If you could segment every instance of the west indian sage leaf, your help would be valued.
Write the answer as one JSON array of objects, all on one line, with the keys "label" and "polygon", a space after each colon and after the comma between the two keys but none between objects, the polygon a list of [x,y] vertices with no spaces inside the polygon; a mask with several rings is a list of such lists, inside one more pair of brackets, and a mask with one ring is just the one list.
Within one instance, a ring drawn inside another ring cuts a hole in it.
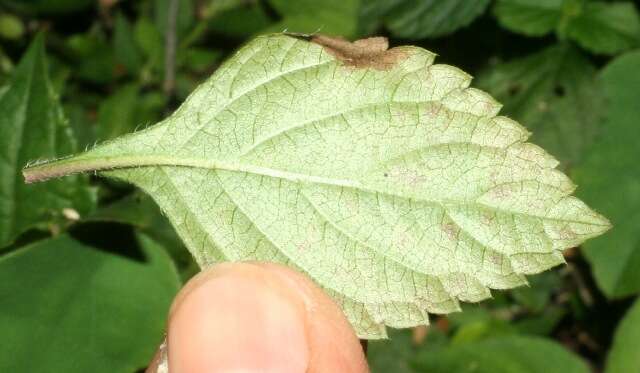
[{"label": "west indian sage leaf", "polygon": [[550,47],[530,56],[490,66],[477,78],[477,85],[494,95],[500,102],[504,103],[504,112],[527,126],[533,133],[533,140],[559,158],[565,168],[578,165],[598,134],[604,110],[604,100],[596,78],[596,69],[577,49],[566,43]]},{"label": "west indian sage leaf", "polygon": [[94,196],[87,183],[86,177],[76,175],[71,178],[58,180],[50,185],[24,185],[20,172],[25,163],[33,159],[57,157],[77,151],[75,141],[48,77],[42,37],[38,35],[14,71],[7,89],[0,97],[0,247],[5,246],[13,241],[19,234],[33,227],[46,225],[50,222],[62,216],[63,209],[74,209],[83,215],[92,209],[94,202]]},{"label": "west indian sage leaf", "polygon": [[640,136],[638,121],[640,117],[640,106],[637,101],[640,94],[640,77],[637,73],[640,68],[640,50],[623,55],[610,63],[603,69],[601,77],[604,94],[608,102],[603,132],[593,147],[584,163],[575,169],[573,174],[583,185],[579,190],[580,197],[591,203],[610,217],[615,226],[606,239],[597,239],[584,245],[584,252],[592,267],[596,282],[606,295],[613,298],[626,296],[640,292],[640,274],[637,269],[640,265],[640,237],[637,232],[640,221],[640,168],[637,163],[640,158],[640,148],[637,141]]},{"label": "west indian sage leaf", "polygon": [[435,54],[411,45],[387,50],[386,38],[365,39],[352,43],[319,35],[308,39],[277,34],[256,38],[241,49],[191,95],[173,115],[156,125],[98,146],[80,155],[25,169],[27,183],[81,171],[97,171],[138,185],[156,199],[201,267],[225,260],[260,260],[284,263],[308,274],[338,302],[361,338],[383,338],[386,326],[406,327],[427,323],[427,313],[448,313],[459,309],[458,301],[477,302],[490,296],[489,288],[504,289],[526,284],[524,275],[536,273],[563,262],[562,250],[604,232],[610,224],[571,194],[575,186],[556,168],[558,162],[540,148],[527,142],[528,132],[513,120],[497,115],[500,105],[484,92],[469,87],[471,77],[455,67],[434,64]]}]

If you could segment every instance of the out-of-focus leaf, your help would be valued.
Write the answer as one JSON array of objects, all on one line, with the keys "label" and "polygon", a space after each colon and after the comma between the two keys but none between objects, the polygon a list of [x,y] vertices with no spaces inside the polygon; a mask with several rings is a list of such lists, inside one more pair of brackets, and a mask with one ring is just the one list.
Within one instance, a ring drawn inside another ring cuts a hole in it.
[{"label": "out-of-focus leaf", "polygon": [[478,86],[488,91],[504,104],[503,113],[521,122],[531,130],[534,143],[541,145],[562,161],[564,167],[572,167],[579,163],[586,154],[598,131],[603,109],[603,100],[597,82],[595,68],[580,52],[568,45],[557,45],[527,57],[489,67],[476,80]]},{"label": "out-of-focus leaf", "polygon": [[364,35],[373,32],[381,23],[390,30],[393,36],[410,39],[417,39],[442,36],[453,32],[471,23],[474,19],[483,14],[490,1],[486,0],[476,0],[472,1],[464,0],[424,0],[420,1],[408,0],[374,0],[363,2],[360,14],[360,30]]},{"label": "out-of-focus leaf", "polygon": [[620,297],[640,292],[640,238],[638,231],[640,224],[640,168],[638,164],[640,157],[640,147],[638,143],[640,136],[640,105],[638,100],[640,94],[640,50],[622,56],[607,65],[602,74],[602,83],[608,106],[602,132],[583,164],[573,172],[581,186],[577,191],[580,196],[611,218],[614,227],[605,238],[595,240],[582,246],[591,265],[598,285],[610,297]]},{"label": "out-of-focus leaf", "polygon": [[[238,38],[246,38],[268,28],[272,21],[257,1],[220,12],[206,21],[208,25],[209,30],[217,34],[226,35]],[[217,1],[213,0],[212,3],[217,3]]]},{"label": "out-of-focus leaf", "polygon": [[95,123],[90,119],[86,109],[81,105],[74,103],[67,103],[64,107],[64,111],[68,118],[70,125],[77,140],[79,149],[85,149],[95,144],[97,138],[96,133]]},{"label": "out-of-focus leaf", "polygon": [[494,9],[495,14],[500,24],[509,30],[531,36],[540,36],[555,31],[562,38],[567,37],[577,42],[584,48],[596,53],[613,54],[630,49],[640,44],[640,18],[637,10],[632,2],[612,2],[569,0],[498,0]]},{"label": "out-of-focus leaf", "polygon": [[531,278],[530,278],[528,287],[523,287],[514,289],[511,291],[511,295],[517,303],[525,307],[530,311],[535,312],[541,312],[547,305],[553,293],[554,292],[561,287],[561,279],[558,272],[547,272]]},{"label": "out-of-focus leaf", "polygon": [[613,342],[607,358],[605,373],[635,373],[640,372],[640,354],[638,348],[640,344],[640,300],[636,300],[634,304],[629,310],[617,327]]},{"label": "out-of-focus leaf", "polygon": [[221,51],[192,47],[183,51],[183,53],[178,56],[178,65],[182,66],[189,70],[189,71],[201,73],[208,71],[212,71],[216,64],[222,56],[222,52]]},{"label": "out-of-focus leaf", "polygon": [[65,91],[68,87],[68,81],[71,75],[71,70],[67,64],[54,56],[47,56],[47,62],[50,81],[53,89],[59,96],[64,97],[67,92]]},{"label": "out-of-focus leaf", "polygon": [[491,316],[471,322],[464,323],[457,328],[451,339],[451,345],[463,344],[477,341],[497,336],[513,334],[517,331],[509,323],[492,316],[491,314],[486,313]]},{"label": "out-of-focus leaf", "polygon": [[613,54],[627,50],[640,45],[640,17],[634,4],[630,2],[586,2],[580,15],[567,24],[566,34],[586,49],[596,53]]},{"label": "out-of-focus leaf", "polygon": [[101,103],[98,113],[97,139],[102,140],[108,140],[129,132],[132,132],[139,123],[137,123],[136,112],[139,106],[139,88],[135,83],[122,86],[115,92]]},{"label": "out-of-focus leaf", "polygon": [[105,84],[113,81],[116,76],[115,61],[114,51],[106,39],[101,30],[95,30],[86,34],[77,34],[68,38],[67,45],[74,54],[74,75],[89,82],[99,84]]},{"label": "out-of-focus leaf", "polygon": [[141,80],[144,82],[161,82],[164,71],[164,45],[163,36],[157,28],[155,24],[148,18],[142,15],[136,22],[134,26],[134,36],[136,43],[139,47],[143,55],[144,65],[141,71]]},{"label": "out-of-focus leaf", "polygon": [[543,336],[547,336],[551,334],[558,324],[567,313],[567,311],[563,306],[549,305],[538,313],[529,315],[514,322],[513,325],[518,332],[522,334],[531,334]]},{"label": "out-of-focus leaf", "polygon": [[507,320],[497,317],[495,310],[483,307],[483,305],[468,305],[464,304],[462,310],[464,312],[453,313],[447,316],[449,323],[449,327],[453,332],[451,340],[452,344],[466,343],[497,336],[515,333],[516,329],[512,327]]},{"label": "out-of-focus leaf", "polygon": [[140,17],[136,22],[134,28],[134,37],[137,44],[144,53],[146,58],[149,59],[162,61],[163,55],[163,40],[161,34],[151,20],[145,17]]},{"label": "out-of-focus leaf", "polygon": [[298,0],[294,1],[286,0],[268,0],[273,7],[283,18],[281,21],[267,28],[264,32],[279,32],[286,31],[290,32],[311,34],[320,32],[326,34],[347,37],[347,38],[356,36],[357,30],[358,18],[361,0],[327,0],[320,2],[313,0]]},{"label": "out-of-focus leaf", "polygon": [[162,94],[158,93],[150,93],[142,94],[138,85],[134,83],[121,85],[118,90],[102,102],[99,108],[98,117],[97,138],[100,140],[108,140],[151,124],[156,121],[161,113],[166,101]]},{"label": "out-of-focus leaf", "polygon": [[49,81],[45,57],[43,38],[39,35],[33,42],[14,71],[7,90],[0,98],[0,188],[0,247],[5,246],[21,233],[32,227],[45,225],[62,215],[62,209],[74,209],[83,214],[89,212],[94,204],[93,194],[87,184],[86,177],[75,176],[67,180],[60,180],[49,186],[25,185],[21,179],[21,170],[28,162],[45,155],[56,158],[69,152],[77,150],[70,128],[62,113],[61,107]]},{"label": "out-of-focus leaf", "polygon": [[24,26],[21,19],[14,15],[6,13],[0,15],[0,38],[15,40],[21,38],[24,33]]},{"label": "out-of-focus leaf", "polygon": [[0,258],[0,326],[4,346],[0,350],[0,371],[6,372],[131,373],[147,365],[161,340],[169,306],[180,285],[179,280],[171,261],[162,248],[146,236],[140,235],[137,240],[143,260],[139,262],[104,252],[83,244],[63,234],[55,239],[41,241]]},{"label": "out-of-focus leaf", "polygon": [[589,368],[580,358],[566,350],[560,345],[546,339],[535,337],[510,336],[492,338],[476,342],[461,344],[440,349],[429,349],[419,355],[415,361],[415,365],[420,371],[432,373],[522,373],[589,373]]},{"label": "out-of-focus leaf", "polygon": [[115,19],[113,41],[113,47],[115,55],[115,61],[125,67],[130,74],[137,74],[142,66],[143,60],[141,53],[137,44],[136,44],[134,35],[130,22],[121,14],[119,12]]},{"label": "out-of-focus leaf", "polygon": [[407,327],[427,323],[427,312],[446,313],[458,310],[458,301],[476,302],[490,296],[489,288],[510,288],[525,284],[525,275],[538,273],[564,261],[562,251],[608,230],[608,221],[571,195],[575,185],[556,168],[558,162],[539,147],[527,142],[528,132],[515,121],[497,115],[500,106],[490,95],[469,86],[470,76],[453,66],[434,64],[434,54],[419,47],[406,46],[388,50],[382,37],[352,43],[323,36],[310,40],[279,34],[258,37],[244,46],[191,95],[175,113],[157,125],[105,143],[79,155],[25,169],[26,182],[82,171],[94,171],[136,184],[150,194],[163,209],[198,262],[204,266],[223,260],[265,260],[284,263],[309,274],[340,304],[361,337],[381,338],[386,326]]},{"label": "out-of-focus leaf", "polygon": [[563,0],[498,0],[494,8],[494,13],[502,26],[512,31],[531,36],[540,36],[554,31],[560,21]]},{"label": "out-of-focus leaf", "polygon": [[395,331],[390,331],[388,340],[380,341],[370,341],[368,346],[367,357],[370,368],[372,373],[385,373],[389,372],[398,373],[411,373],[415,372],[411,365],[411,359],[420,348],[413,343],[410,330],[397,330]]}]

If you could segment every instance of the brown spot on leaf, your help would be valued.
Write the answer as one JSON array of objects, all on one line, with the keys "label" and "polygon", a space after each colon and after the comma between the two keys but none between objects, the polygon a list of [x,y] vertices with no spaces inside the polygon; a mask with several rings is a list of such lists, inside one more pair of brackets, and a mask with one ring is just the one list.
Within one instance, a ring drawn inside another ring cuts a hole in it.
[{"label": "brown spot on leaf", "polygon": [[389,45],[386,37],[374,37],[358,40],[351,42],[341,38],[330,37],[323,35],[316,35],[312,37],[311,41],[324,47],[325,51],[342,61],[345,65],[357,68],[373,68],[379,70],[389,70],[397,63],[407,58],[407,49],[399,48],[388,49]]}]

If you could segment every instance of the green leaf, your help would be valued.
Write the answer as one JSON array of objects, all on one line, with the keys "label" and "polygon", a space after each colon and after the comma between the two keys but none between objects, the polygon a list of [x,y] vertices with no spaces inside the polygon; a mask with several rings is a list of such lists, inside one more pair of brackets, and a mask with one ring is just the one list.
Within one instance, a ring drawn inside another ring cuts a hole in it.
[{"label": "green leaf", "polygon": [[145,55],[146,58],[151,61],[162,66],[163,52],[164,48],[162,35],[150,19],[141,16],[136,22],[133,30],[135,41]]},{"label": "green leaf", "polygon": [[124,67],[131,74],[137,74],[142,66],[142,54],[135,40],[133,29],[126,17],[119,13],[118,13],[115,18],[113,41],[113,47],[115,55],[115,60]]},{"label": "green leaf", "polygon": [[640,354],[638,354],[638,346],[640,342],[640,300],[636,300],[633,306],[629,309],[617,328],[612,345],[607,358],[605,373],[627,373],[638,372],[640,369]]},{"label": "green leaf", "polygon": [[533,334],[543,336],[548,336],[557,328],[559,323],[567,316],[567,308],[563,305],[560,306],[552,304],[547,307],[538,314],[531,315],[525,318],[521,318],[513,323],[520,334]]},{"label": "green leaf", "polygon": [[551,32],[555,29],[561,18],[561,11],[563,0],[498,0],[494,8],[494,13],[502,26],[512,31],[524,34],[530,36],[541,36]]},{"label": "green leaf", "polygon": [[612,219],[615,227],[605,238],[598,239],[584,245],[584,252],[592,267],[597,283],[608,297],[620,297],[640,292],[640,274],[637,269],[640,268],[640,239],[638,235],[638,225],[640,221],[640,168],[638,162],[640,151],[637,141],[640,136],[638,121],[640,117],[640,106],[637,101],[640,96],[640,51],[636,51],[618,58],[605,67],[601,75],[603,88],[608,104],[603,132],[593,147],[584,163],[574,171],[575,178],[583,185],[579,190],[579,195],[605,213]]},{"label": "green leaf", "polygon": [[415,1],[409,0],[374,0],[363,3],[360,18],[363,35],[375,31],[377,25],[376,21],[381,22],[390,30],[393,36],[410,39],[417,39],[439,37],[453,32],[468,25],[475,19],[484,13],[490,1],[486,0],[476,0],[472,1],[462,0],[450,0],[446,1],[432,0]]},{"label": "green leaf", "polygon": [[87,106],[74,102],[68,103],[62,108],[68,118],[75,137],[78,143],[78,148],[82,148],[85,149],[95,144],[96,140],[95,118],[92,118],[92,112],[85,107]]},{"label": "green leaf", "polygon": [[542,36],[555,30],[560,39],[569,38],[574,40],[584,48],[596,53],[607,54],[615,54],[632,48],[640,44],[640,18],[634,4],[630,2],[608,2],[573,0],[498,0],[494,8],[494,12],[500,24],[509,30],[531,36]]},{"label": "green leaf", "polygon": [[0,197],[0,248],[12,242],[20,233],[37,226],[44,226],[57,217],[61,217],[63,209],[75,209],[82,215],[92,209],[94,202],[93,195],[86,182],[86,178],[75,176],[68,179],[58,180],[50,185],[24,185],[21,179],[21,169],[28,161],[41,157],[54,158],[77,151],[70,128],[62,113],[60,105],[48,79],[43,43],[43,39],[40,35],[35,40],[14,71],[7,90],[0,98]]},{"label": "green leaf", "polygon": [[136,116],[136,112],[139,106],[139,87],[135,84],[128,84],[122,86],[112,95],[106,98],[100,105],[98,112],[98,117],[97,138],[101,140],[108,140],[124,134],[133,131],[138,124]]},{"label": "green leaf", "polygon": [[516,122],[496,115],[501,106],[488,95],[468,86],[472,78],[455,67],[433,64],[434,54],[418,47],[402,47],[386,50],[386,40],[378,37],[353,43],[321,36],[308,40],[279,34],[256,38],[235,54],[171,116],[157,125],[101,145],[81,155],[25,169],[28,183],[74,172],[98,170],[105,175],[134,183],[153,196],[201,266],[224,260],[264,260],[285,263],[310,275],[339,303],[362,338],[383,337],[384,326],[405,327],[427,323],[426,312],[445,313],[458,310],[458,301],[477,301],[490,297],[489,288],[509,288],[526,283],[524,275],[537,273],[564,261],[561,251],[608,230],[608,221],[570,195],[575,186],[556,168],[557,160],[526,140],[528,133]]},{"label": "green leaf", "polygon": [[530,286],[514,289],[511,293],[514,300],[519,304],[525,307],[529,310],[533,312],[539,313],[548,308],[550,299],[553,294],[556,290],[561,288],[561,278],[557,272],[551,272],[542,274],[531,279]]},{"label": "green leaf", "polygon": [[603,101],[597,81],[595,68],[580,52],[568,45],[556,45],[530,56],[489,67],[478,79],[478,86],[493,94],[500,101],[504,103],[504,112],[527,126],[533,133],[533,141],[541,145],[559,158],[566,168],[579,164],[597,135],[603,111]]},{"label": "green leaf", "polygon": [[268,32],[280,32],[285,31],[299,33],[311,34],[321,32],[325,34],[336,35],[342,35],[348,37],[354,37],[357,33],[358,13],[360,8],[361,0],[327,0],[320,2],[313,0],[298,0],[294,1],[286,0],[268,0],[272,7],[284,18],[280,21],[264,30]]},{"label": "green leaf", "polygon": [[151,93],[141,94],[139,85],[134,83],[128,83],[120,86],[112,95],[108,97],[99,105],[98,116],[97,138],[101,140],[108,140],[135,130],[139,126],[149,125],[158,119],[161,112],[165,105],[166,97],[156,93]]},{"label": "green leaf", "polygon": [[381,341],[371,341],[368,346],[367,357],[368,363],[372,373],[383,373],[387,372],[400,373],[414,373],[415,371],[411,366],[411,358],[415,355],[418,350],[418,346],[413,343],[410,331],[406,330],[391,330],[389,340]]},{"label": "green leaf", "polygon": [[543,338],[515,336],[496,337],[476,342],[462,344],[421,354],[416,360],[416,366],[422,371],[432,373],[448,373],[452,372],[461,373],[537,373],[541,372],[550,373],[586,373],[591,372],[586,364],[575,355],[564,349],[561,345]]},{"label": "green leaf", "polygon": [[211,69],[218,63],[222,56],[221,50],[212,50],[208,48],[201,48],[191,47],[191,48],[184,50],[177,62],[178,66],[183,66],[192,71],[200,73]]},{"label": "green leaf", "polygon": [[568,36],[585,48],[595,53],[614,54],[627,50],[640,45],[640,17],[634,4],[630,2],[615,2],[611,3],[595,2],[587,2],[584,6],[581,15],[568,24],[566,31]]},{"label": "green leaf", "polygon": [[114,80],[116,76],[115,61],[115,52],[108,43],[102,30],[97,28],[86,34],[77,34],[69,37],[66,44],[73,54],[74,60],[74,65],[73,67],[75,76],[95,84],[106,84]]},{"label": "green leaf", "polygon": [[171,261],[161,247],[145,236],[139,236],[138,241],[143,261],[138,262],[101,251],[63,235],[53,239],[41,241],[0,258],[0,327],[2,331],[3,347],[0,351],[0,372],[79,372],[129,373],[144,367],[151,359],[162,338],[169,306],[180,285]]},{"label": "green leaf", "polygon": [[220,7],[221,2],[218,0],[211,0],[209,10],[211,18],[206,20],[208,29],[217,34],[238,38],[247,38],[258,33],[268,27],[272,22],[269,16],[259,2],[252,2],[248,3],[242,0],[232,0],[232,2],[241,3],[243,6],[235,6],[228,8]]},{"label": "green leaf", "polygon": [[460,326],[452,337],[451,341],[451,345],[455,345],[464,344],[489,338],[493,336],[509,334],[515,333],[515,328],[505,321],[494,317],[487,317],[486,319],[474,321]]}]

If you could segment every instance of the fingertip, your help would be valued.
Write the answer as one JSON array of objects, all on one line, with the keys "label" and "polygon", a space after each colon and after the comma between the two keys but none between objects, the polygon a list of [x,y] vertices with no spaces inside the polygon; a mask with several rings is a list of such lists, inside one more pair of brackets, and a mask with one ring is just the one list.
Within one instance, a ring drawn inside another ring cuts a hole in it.
[{"label": "fingertip", "polygon": [[338,306],[307,277],[287,267],[266,263],[228,263],[217,265],[193,278],[176,298],[170,312],[168,335],[168,354],[170,373],[240,371],[319,372],[330,371],[353,372],[367,372],[366,361],[357,338]]},{"label": "fingertip", "polygon": [[304,306],[291,297],[279,284],[254,265],[246,264],[222,265],[204,274],[186,289],[186,294],[177,299],[171,313],[168,332],[169,366],[171,373],[220,372],[241,371],[306,372],[309,359],[309,350],[306,333]]}]

